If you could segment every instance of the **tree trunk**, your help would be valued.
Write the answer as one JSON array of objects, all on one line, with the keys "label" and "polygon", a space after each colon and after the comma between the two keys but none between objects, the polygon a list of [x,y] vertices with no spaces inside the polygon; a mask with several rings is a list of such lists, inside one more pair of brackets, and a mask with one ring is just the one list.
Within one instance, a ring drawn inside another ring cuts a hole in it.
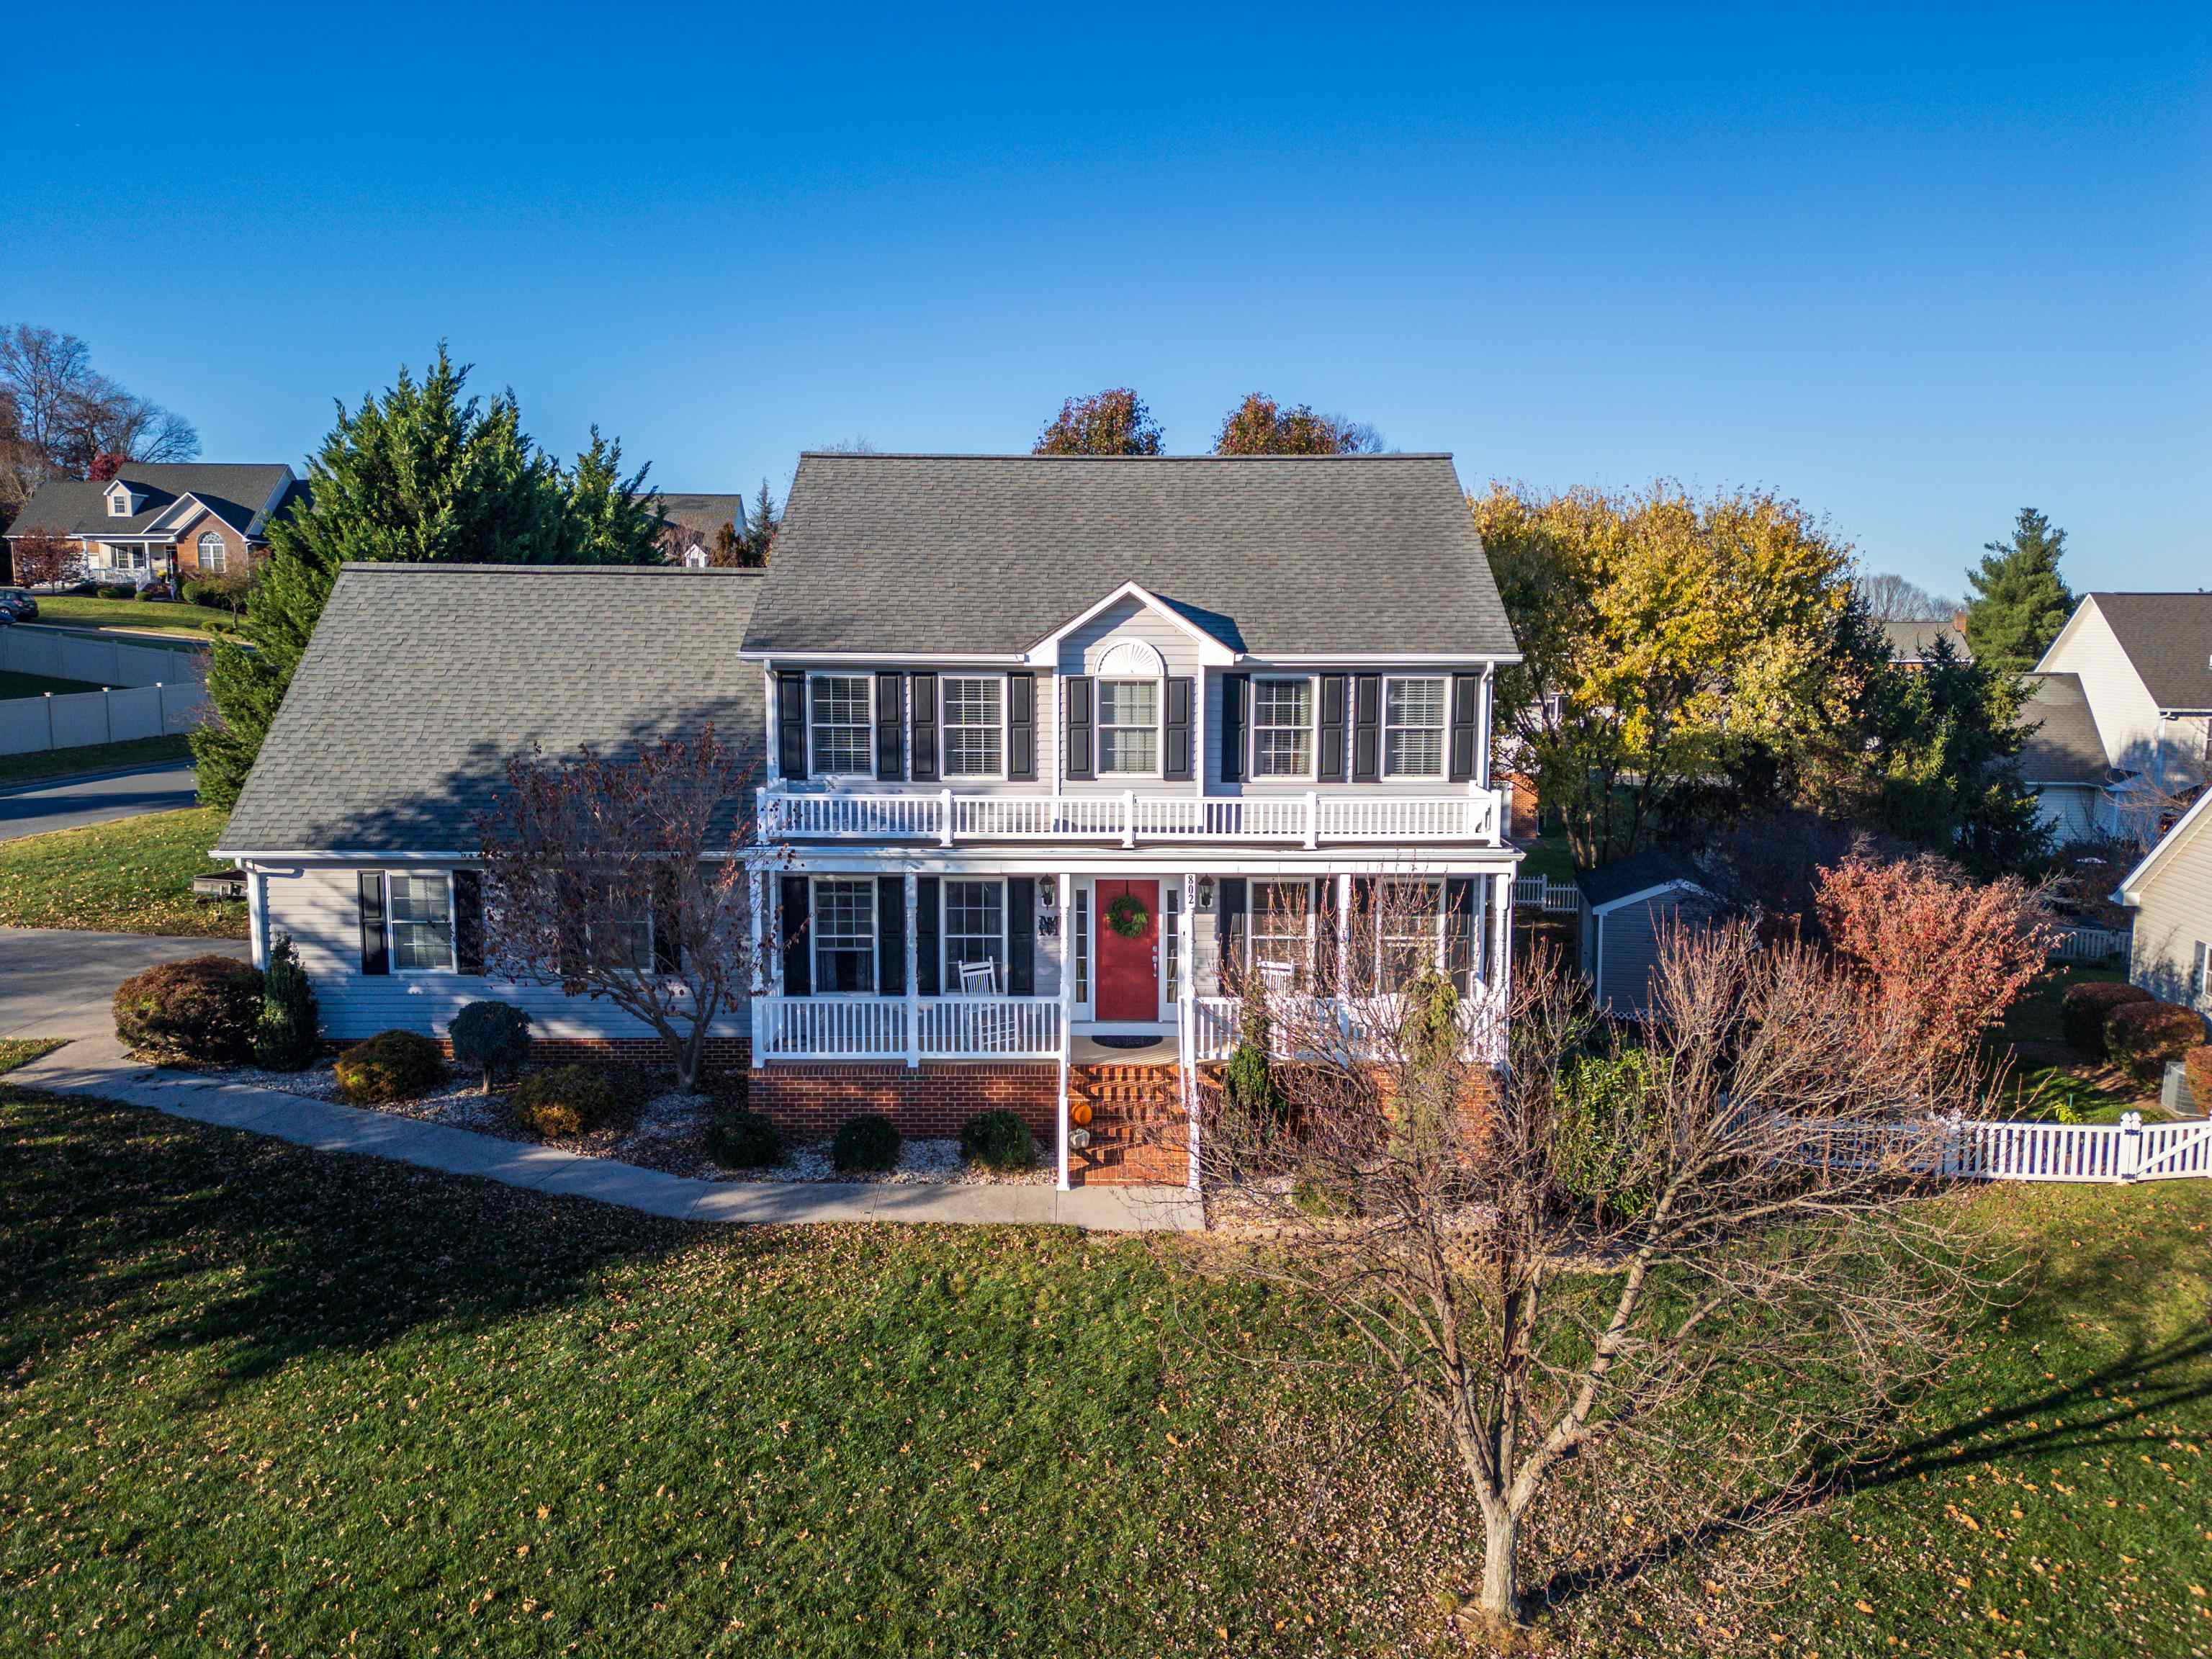
[{"label": "tree trunk", "polygon": [[1520,1616],[1516,1570],[1518,1518],[1502,1508],[1485,1513],[1484,1574],[1479,1604],[1485,1613],[1501,1623],[1517,1623]]},{"label": "tree trunk", "polygon": [[678,1085],[680,1091],[687,1095],[698,1094],[705,1035],[702,1028],[677,1045]]}]

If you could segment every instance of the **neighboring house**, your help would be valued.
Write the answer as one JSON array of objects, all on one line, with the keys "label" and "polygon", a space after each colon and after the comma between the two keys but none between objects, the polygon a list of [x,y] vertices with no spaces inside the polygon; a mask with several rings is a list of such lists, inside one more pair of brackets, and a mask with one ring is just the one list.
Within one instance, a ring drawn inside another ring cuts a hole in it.
[{"label": "neighboring house", "polygon": [[2115,898],[2135,911],[2129,980],[2163,999],[2212,1016],[2212,790],[2207,790],[2124,879]]},{"label": "neighboring house", "polygon": [[2128,775],[2118,792],[2123,836],[2148,841],[2155,837],[2176,798],[2212,776],[2212,592],[2094,592],[2085,596],[2037,665],[2038,673],[2076,676],[2109,766]]},{"label": "neighboring house", "polygon": [[1965,637],[1963,613],[1947,619],[1887,619],[1879,623],[1889,644],[1890,661],[1898,666],[1913,669],[1923,668],[1936,639],[1948,639],[1956,657],[1962,661],[1972,661],[1973,656]]},{"label": "neighboring house", "polygon": [[1599,1009],[1639,1020],[1648,1013],[1651,974],[1657,962],[1661,939],[1670,927],[1694,927],[1710,921],[1723,907],[1692,863],[1685,856],[1664,848],[1650,848],[1577,875],[1575,881],[1580,894],[1578,964]]},{"label": "neighboring house", "polygon": [[741,495],[674,494],[662,492],[658,499],[669,526],[662,542],[667,562],[691,568],[706,568],[719,533],[743,523],[746,502]]},{"label": "neighboring house", "polygon": [[2023,744],[2019,761],[2022,779],[2037,798],[2040,818],[2061,845],[2118,840],[2125,834],[2133,775],[2109,763],[2079,674],[2038,673],[2027,676],[2033,692],[2021,711],[2021,724],[2033,726]]},{"label": "neighboring house", "polygon": [[[749,1058],[750,1103],[797,1134],[822,1135],[860,1112],[888,1112],[908,1134],[947,1135],[988,1106],[1020,1112],[1060,1164],[1062,1182],[1188,1179],[1196,1066],[1225,1057],[1239,1030],[1232,989],[1245,971],[1298,981],[1321,963],[1350,971],[1365,988],[1335,1011],[1354,1034],[1418,974],[1436,969],[1456,982],[1478,1052],[1500,1058],[1514,867],[1489,769],[1492,676],[1518,653],[1449,457],[1047,458],[807,454],[801,459],[774,566],[766,573],[347,568],[230,822],[222,852],[247,870],[258,952],[274,931],[299,939],[333,1037],[401,1024],[434,1033],[471,996],[514,997],[555,1039],[634,1040],[605,1006],[487,984],[460,961],[468,812],[496,788],[504,757],[538,740],[551,751],[713,720],[766,738],[757,823],[778,865],[759,884],[763,975],[723,1053]],[[1388,937],[1353,937],[1379,883],[1395,883]]]},{"label": "neighboring house", "polygon": [[11,573],[13,542],[33,533],[56,535],[74,544],[87,577],[143,585],[158,578],[198,574],[243,574],[266,544],[267,526],[303,501],[308,486],[286,464],[129,463],[110,481],[51,478],[40,485],[9,529]]}]

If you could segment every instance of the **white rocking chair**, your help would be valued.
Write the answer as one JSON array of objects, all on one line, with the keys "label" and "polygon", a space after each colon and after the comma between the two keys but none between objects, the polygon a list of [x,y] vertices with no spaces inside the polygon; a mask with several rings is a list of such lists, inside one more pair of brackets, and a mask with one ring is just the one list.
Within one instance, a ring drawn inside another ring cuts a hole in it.
[{"label": "white rocking chair", "polygon": [[[1002,1004],[979,1007],[975,1015],[978,1042],[986,1051],[1009,1050],[1017,1046],[1017,1021],[1013,1007]],[[999,998],[1000,994],[996,962],[989,960],[978,963],[964,963],[959,965],[960,991],[963,997]]]}]

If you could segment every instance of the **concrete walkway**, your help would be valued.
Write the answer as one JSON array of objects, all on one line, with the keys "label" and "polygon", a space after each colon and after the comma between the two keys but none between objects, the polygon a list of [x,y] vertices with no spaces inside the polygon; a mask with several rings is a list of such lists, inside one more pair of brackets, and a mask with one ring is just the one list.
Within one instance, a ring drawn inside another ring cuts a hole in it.
[{"label": "concrete walkway", "polygon": [[355,1152],[547,1193],[579,1196],[684,1220],[781,1224],[880,1221],[942,1224],[1060,1224],[1100,1231],[1191,1231],[1204,1225],[1200,1201],[1179,1187],[1101,1187],[1060,1193],[1045,1186],[721,1182],[682,1177],[613,1161],[276,1091],[140,1065],[128,1059],[111,1032],[86,1036],[6,1075],[7,1082],[56,1093],[100,1096],[198,1121],[251,1131],[319,1150]]}]

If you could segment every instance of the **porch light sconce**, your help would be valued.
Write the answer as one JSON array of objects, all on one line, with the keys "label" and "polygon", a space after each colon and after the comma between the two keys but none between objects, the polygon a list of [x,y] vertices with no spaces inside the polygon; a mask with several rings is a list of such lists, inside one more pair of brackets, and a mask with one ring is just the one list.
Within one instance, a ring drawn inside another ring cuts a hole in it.
[{"label": "porch light sconce", "polygon": [[1196,908],[1199,913],[1211,914],[1214,909],[1216,892],[1215,879],[1210,877],[1200,877],[1196,885]]},{"label": "porch light sconce", "polygon": [[1056,910],[1058,904],[1058,878],[1051,876],[1043,876],[1036,878],[1039,908],[1046,913]]}]

